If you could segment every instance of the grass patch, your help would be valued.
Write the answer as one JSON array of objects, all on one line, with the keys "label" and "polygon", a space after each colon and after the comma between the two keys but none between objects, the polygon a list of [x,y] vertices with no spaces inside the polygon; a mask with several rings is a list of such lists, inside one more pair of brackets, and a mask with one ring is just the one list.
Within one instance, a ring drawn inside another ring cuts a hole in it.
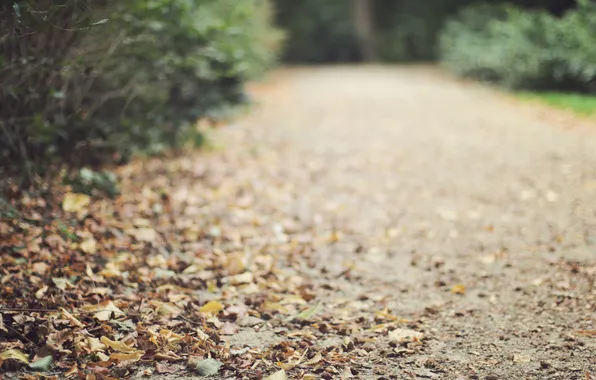
[{"label": "grass patch", "polygon": [[539,102],[561,109],[567,110],[583,116],[589,116],[596,115],[596,96],[592,95],[555,92],[522,92],[517,94],[518,98],[523,100]]}]

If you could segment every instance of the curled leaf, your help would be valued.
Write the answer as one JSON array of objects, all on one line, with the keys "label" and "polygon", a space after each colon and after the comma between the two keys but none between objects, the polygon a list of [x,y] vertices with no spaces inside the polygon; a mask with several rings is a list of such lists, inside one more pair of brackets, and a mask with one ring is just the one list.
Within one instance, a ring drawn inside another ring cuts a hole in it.
[{"label": "curled leaf", "polygon": [[103,344],[113,349],[114,350],[124,353],[133,353],[137,351],[136,349],[127,345],[123,342],[119,341],[113,341],[108,338],[104,336],[103,335],[100,339],[100,340]]}]

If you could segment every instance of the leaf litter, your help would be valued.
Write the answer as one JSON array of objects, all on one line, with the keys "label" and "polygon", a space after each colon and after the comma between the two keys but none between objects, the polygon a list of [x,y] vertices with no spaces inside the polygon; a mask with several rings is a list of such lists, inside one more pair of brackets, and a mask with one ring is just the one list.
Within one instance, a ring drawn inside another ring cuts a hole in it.
[{"label": "leaf litter", "polygon": [[[175,373],[185,361],[187,370],[203,375],[234,376],[241,373],[268,379],[344,377],[351,371],[347,366],[370,351],[355,348],[385,339],[387,330],[404,322],[387,310],[371,309],[369,304],[347,303],[326,297],[336,285],[311,282],[317,251],[347,240],[334,229],[318,232],[317,223],[306,223],[258,199],[285,199],[292,187],[285,184],[268,188],[255,178],[237,178],[229,174],[231,167],[215,162],[209,167],[200,162],[204,158],[196,154],[165,160],[138,161],[118,169],[122,191],[115,199],[105,199],[69,192],[68,187],[55,186],[51,198],[27,196],[10,201],[22,215],[0,220],[0,230],[12,237],[2,242],[0,294],[0,364],[3,370],[16,370],[28,367],[39,372],[57,371],[72,377],[106,379],[129,377],[139,373]],[[341,276],[349,276],[355,267],[352,263],[348,271],[343,267]],[[330,274],[325,277],[335,282],[337,275]],[[372,328],[382,321],[384,328]]]}]

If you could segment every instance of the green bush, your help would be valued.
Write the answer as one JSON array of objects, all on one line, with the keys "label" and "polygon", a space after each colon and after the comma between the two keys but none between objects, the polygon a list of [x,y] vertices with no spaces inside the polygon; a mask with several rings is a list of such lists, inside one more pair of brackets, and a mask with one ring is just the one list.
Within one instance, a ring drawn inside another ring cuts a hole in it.
[{"label": "green bush", "polygon": [[24,173],[21,178],[29,180],[37,173],[67,164],[71,167],[92,166],[108,162],[121,161],[139,151],[154,153],[191,141],[202,141],[193,124],[199,118],[216,118],[231,107],[244,102],[243,83],[261,73],[273,63],[280,35],[269,23],[271,10],[268,3],[260,0],[68,0],[56,1],[48,8],[42,8],[43,1],[15,0],[0,4],[2,47],[0,77],[0,102],[3,106],[0,112],[0,169],[6,174]]},{"label": "green bush", "polygon": [[462,10],[457,17],[448,22],[440,37],[441,59],[444,65],[456,73],[462,75],[495,82],[511,88],[568,90],[585,91],[596,78],[596,36],[593,32],[596,25],[596,7],[585,1],[580,3],[577,9],[571,10],[560,18],[539,10],[530,11],[512,7],[481,5]]}]

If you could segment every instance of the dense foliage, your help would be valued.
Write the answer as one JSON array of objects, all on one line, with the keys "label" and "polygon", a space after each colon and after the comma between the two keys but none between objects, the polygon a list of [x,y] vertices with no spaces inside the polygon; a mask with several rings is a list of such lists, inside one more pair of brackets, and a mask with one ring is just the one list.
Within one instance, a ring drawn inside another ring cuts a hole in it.
[{"label": "dense foliage", "polygon": [[[292,62],[316,62],[359,61],[361,56],[356,35],[352,9],[353,0],[275,0],[277,11],[277,21],[288,32],[289,38],[285,51],[285,60]],[[447,20],[463,7],[484,2],[477,0],[367,0],[375,13],[373,22],[376,36],[379,59],[383,61],[396,62],[433,60],[437,58],[438,48],[438,37]],[[574,5],[575,0],[494,0],[486,3],[513,3],[525,9],[542,9],[558,16]]]},{"label": "dense foliage", "polygon": [[284,56],[285,60],[291,62],[309,62],[314,63],[355,61],[360,59],[360,54],[351,18],[350,2],[345,0],[276,0],[277,21],[288,33]]},{"label": "dense foliage", "polygon": [[456,18],[449,22],[441,37],[442,60],[446,66],[459,74],[496,82],[512,88],[547,89],[587,91],[594,90],[593,84],[596,78],[596,5],[589,1],[580,1],[578,7],[558,17],[544,11],[528,11],[513,7],[491,6],[476,6],[463,10]]},{"label": "dense foliage", "polygon": [[74,167],[124,160],[137,151],[155,152],[189,141],[201,141],[193,123],[199,118],[219,116],[225,110],[244,101],[243,83],[258,74],[272,63],[280,35],[269,23],[270,9],[268,3],[260,0],[67,0],[48,2],[32,0],[13,0],[0,5],[1,62],[0,115],[0,169],[9,174],[22,174],[21,179],[29,180],[37,173],[67,163]]}]

